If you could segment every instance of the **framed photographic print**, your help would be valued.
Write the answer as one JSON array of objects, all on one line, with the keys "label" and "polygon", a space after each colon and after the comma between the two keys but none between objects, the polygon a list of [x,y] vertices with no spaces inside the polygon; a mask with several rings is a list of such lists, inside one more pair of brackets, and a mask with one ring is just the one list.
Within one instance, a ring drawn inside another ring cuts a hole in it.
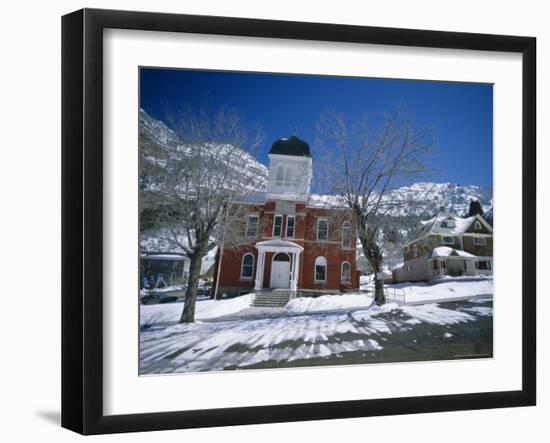
[{"label": "framed photographic print", "polygon": [[62,17],[63,188],[62,426],[84,434],[124,432],[534,405],[536,396],[535,314],[536,298],[535,38],[232,18],[84,9]]}]

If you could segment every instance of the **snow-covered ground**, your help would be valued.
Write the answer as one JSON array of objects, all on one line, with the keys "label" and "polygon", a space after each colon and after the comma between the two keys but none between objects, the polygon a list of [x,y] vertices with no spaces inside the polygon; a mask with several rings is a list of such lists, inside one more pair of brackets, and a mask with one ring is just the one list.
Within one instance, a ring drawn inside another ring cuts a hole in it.
[{"label": "snow-covered ground", "polygon": [[[446,352],[457,335],[468,343],[479,339],[479,330],[474,328],[472,335],[464,339],[464,329],[468,323],[492,316],[492,300],[489,296],[482,302],[462,302],[450,305],[430,304],[411,306],[400,306],[394,303],[388,303],[380,307],[373,305],[366,309],[357,311],[285,316],[244,321],[240,320],[223,322],[198,322],[191,324],[165,324],[178,318],[182,304],[142,306],[142,326],[146,325],[140,335],[140,374],[221,370],[252,367],[275,367],[279,365],[306,364],[319,364],[357,362],[368,362],[376,359],[379,352],[386,352],[385,357],[392,361],[398,361],[414,347],[420,350],[408,359],[427,359],[426,350],[436,347],[438,352]],[[197,316],[213,315],[215,302],[222,305],[218,312],[237,309],[240,299],[197,303]],[[487,327],[489,335],[492,328]],[[463,342],[458,344],[463,349]]]},{"label": "snow-covered ground", "polygon": [[345,311],[359,309],[364,309],[370,306],[373,301],[372,295],[364,293],[348,293],[340,295],[326,295],[318,297],[303,297],[292,300],[285,306],[286,312],[293,314],[315,313],[331,311]]},{"label": "snow-covered ground", "polygon": [[[219,317],[234,314],[245,309],[249,308],[252,297],[251,293],[236,298],[224,300],[201,300],[197,301],[195,309],[195,318],[197,321],[208,320]],[[184,303],[164,303],[166,304],[144,305],[140,305],[140,324],[142,328],[151,327],[157,327],[161,325],[173,324],[178,322],[184,307]]]},{"label": "snow-covered ground", "polygon": [[[387,285],[389,297],[389,302],[397,302],[401,304],[414,304],[452,299],[466,299],[493,293],[493,278],[487,278],[476,280],[464,279],[443,280],[437,284],[417,283],[403,283]],[[273,310],[271,315],[276,316],[311,314],[334,312],[350,312],[372,308],[373,292],[358,292],[338,295],[326,295],[318,297],[301,297],[290,301],[284,309]],[[249,307],[254,294],[249,294],[225,300],[197,300],[195,317],[197,321],[211,321],[216,319],[261,317],[266,316],[267,309]],[[152,305],[142,305],[140,311],[140,323],[142,328],[160,324],[165,325],[177,323],[183,309],[184,303],[168,303]]]},{"label": "snow-covered ground", "polygon": [[466,277],[449,278],[430,283],[419,282],[415,283],[407,282],[386,285],[391,298],[392,294],[396,294],[396,299],[401,300],[401,295],[404,295],[406,303],[414,303],[426,301],[452,299],[473,297],[478,295],[493,294],[493,277],[487,277],[474,279]]}]

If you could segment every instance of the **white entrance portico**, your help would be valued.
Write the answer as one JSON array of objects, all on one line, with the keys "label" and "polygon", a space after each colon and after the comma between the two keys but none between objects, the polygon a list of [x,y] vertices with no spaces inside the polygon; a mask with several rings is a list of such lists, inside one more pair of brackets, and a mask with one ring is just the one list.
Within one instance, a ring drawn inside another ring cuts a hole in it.
[{"label": "white entrance portico", "polygon": [[[277,254],[273,258],[271,271],[273,276],[270,281],[270,285],[275,287],[282,288],[286,287],[293,291],[297,290],[300,260],[300,255],[304,248],[295,243],[289,241],[277,239],[255,243],[258,250],[258,255],[255,284],[254,290],[259,290],[263,289],[263,285],[265,264],[265,256],[268,251]],[[282,256],[276,257],[279,253],[287,254],[291,259],[290,265]]]}]

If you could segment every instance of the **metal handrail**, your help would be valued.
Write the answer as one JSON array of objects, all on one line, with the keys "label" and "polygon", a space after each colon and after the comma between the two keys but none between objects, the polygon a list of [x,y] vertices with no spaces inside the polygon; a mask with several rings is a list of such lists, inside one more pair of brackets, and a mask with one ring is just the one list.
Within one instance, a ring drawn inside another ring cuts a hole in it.
[{"label": "metal handrail", "polygon": [[[391,299],[396,300],[402,301],[403,303],[406,302],[406,292],[404,288],[392,288],[384,287],[384,292],[386,297],[391,300]],[[393,298],[392,295],[392,290],[393,292]]]}]

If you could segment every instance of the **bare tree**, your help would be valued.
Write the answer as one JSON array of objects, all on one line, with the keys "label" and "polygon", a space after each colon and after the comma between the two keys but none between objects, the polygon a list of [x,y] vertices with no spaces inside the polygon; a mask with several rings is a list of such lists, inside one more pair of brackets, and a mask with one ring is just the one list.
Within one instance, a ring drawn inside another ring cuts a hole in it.
[{"label": "bare tree", "polygon": [[380,233],[383,217],[404,202],[394,198],[394,189],[409,180],[425,176],[429,169],[425,163],[426,156],[430,153],[432,144],[431,131],[427,128],[416,130],[413,125],[411,117],[400,107],[396,107],[391,113],[383,114],[377,126],[371,126],[368,118],[364,116],[356,121],[348,122],[343,114],[333,111],[322,114],[316,126],[317,142],[323,155],[321,175],[325,189],[339,198],[341,202],[352,209],[358,230],[358,235],[364,255],[373,269],[375,276],[375,300],[378,305],[385,303],[383,280],[380,275],[382,270],[383,254],[380,242]]},{"label": "bare tree", "polygon": [[260,190],[265,182],[265,170],[253,168],[256,164],[251,153],[261,144],[261,132],[258,128],[251,137],[237,110],[223,108],[213,115],[203,112],[184,111],[173,124],[180,142],[155,159],[161,166],[160,170],[148,167],[157,174],[144,182],[146,197],[156,202],[160,216],[157,224],[173,244],[183,251],[190,261],[184,308],[179,322],[194,322],[195,306],[201,268],[203,258],[220,243],[225,229],[231,226],[233,215],[232,204],[236,197]]}]

